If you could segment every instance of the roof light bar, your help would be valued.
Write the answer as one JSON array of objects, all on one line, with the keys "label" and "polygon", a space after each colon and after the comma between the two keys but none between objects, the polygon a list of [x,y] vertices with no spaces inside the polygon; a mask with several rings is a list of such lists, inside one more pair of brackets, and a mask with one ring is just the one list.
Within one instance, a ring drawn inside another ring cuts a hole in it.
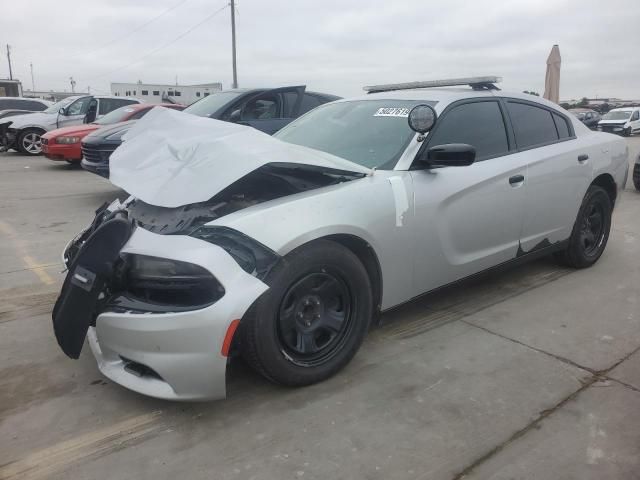
[{"label": "roof light bar", "polygon": [[368,86],[362,87],[366,92],[371,93],[383,92],[388,91],[438,87],[467,85],[475,89],[498,89],[494,84],[502,81],[502,78],[497,76],[482,76],[478,77],[473,77],[450,79],[426,81],[420,81],[403,83]]}]

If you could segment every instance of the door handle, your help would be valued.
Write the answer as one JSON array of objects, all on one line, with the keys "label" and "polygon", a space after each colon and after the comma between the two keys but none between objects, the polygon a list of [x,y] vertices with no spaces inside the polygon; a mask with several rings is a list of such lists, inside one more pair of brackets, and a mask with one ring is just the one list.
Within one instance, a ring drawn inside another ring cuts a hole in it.
[{"label": "door handle", "polygon": [[510,176],[509,181],[510,185],[514,187],[517,187],[523,184],[525,177],[522,175],[515,175],[511,177]]},{"label": "door handle", "polygon": [[589,158],[590,157],[586,154],[582,154],[578,156],[578,162],[581,163],[585,163]]}]

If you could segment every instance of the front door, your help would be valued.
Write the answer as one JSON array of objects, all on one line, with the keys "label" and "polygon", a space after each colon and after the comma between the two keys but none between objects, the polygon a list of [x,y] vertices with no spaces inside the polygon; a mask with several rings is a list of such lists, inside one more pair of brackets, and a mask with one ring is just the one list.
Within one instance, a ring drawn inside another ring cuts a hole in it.
[{"label": "front door", "polygon": [[305,90],[305,86],[296,86],[294,87],[288,87],[272,89],[252,97],[245,101],[241,107],[239,123],[251,126],[268,134],[273,134],[289,123],[298,116],[301,101]]},{"label": "front door", "polygon": [[503,108],[498,100],[491,98],[458,103],[446,109],[425,141],[424,151],[433,146],[454,143],[470,144],[476,148],[476,162],[470,166],[414,170],[411,174],[413,179],[416,221],[414,282],[417,294],[436,288],[515,258],[518,254],[526,187],[526,160],[510,154],[510,140],[505,124]]},{"label": "front door", "polygon": [[94,97],[88,96],[77,99],[66,108],[64,115],[58,115],[58,128],[75,125],[82,124],[93,98]]}]

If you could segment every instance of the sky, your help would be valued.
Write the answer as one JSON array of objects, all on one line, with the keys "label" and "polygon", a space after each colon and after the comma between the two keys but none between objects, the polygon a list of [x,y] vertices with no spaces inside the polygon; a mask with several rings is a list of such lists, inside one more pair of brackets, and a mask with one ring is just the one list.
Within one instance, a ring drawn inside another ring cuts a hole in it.
[{"label": "sky", "polygon": [[[504,90],[543,92],[546,60],[553,44],[559,44],[562,59],[560,99],[607,97],[640,100],[640,2],[636,0],[517,0],[486,2],[482,1],[386,0],[238,0],[236,17],[238,77],[240,87],[307,85],[308,89],[347,97],[360,94],[364,85],[485,75],[502,76]],[[0,18],[0,46],[11,45],[14,78],[20,79],[27,90],[32,86],[29,64],[33,63],[36,90],[70,90],[69,76],[76,80],[76,91],[110,92],[110,82],[133,82],[183,84],[222,82],[224,89],[232,87],[230,0],[6,0]],[[0,55],[0,78],[9,76],[5,55]]]}]

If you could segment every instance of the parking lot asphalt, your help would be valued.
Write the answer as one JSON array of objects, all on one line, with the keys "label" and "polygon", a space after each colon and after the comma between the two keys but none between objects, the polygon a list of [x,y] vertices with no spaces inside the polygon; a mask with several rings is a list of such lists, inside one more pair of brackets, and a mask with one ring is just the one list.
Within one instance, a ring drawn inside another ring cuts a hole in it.
[{"label": "parking lot asphalt", "polygon": [[[94,217],[92,212],[104,202],[125,195],[106,180],[68,165],[11,153],[0,154],[0,479],[434,479],[640,479],[640,309],[640,195],[628,185],[616,208],[609,244],[601,260],[591,269],[577,271],[561,267],[549,259],[452,287],[385,314],[382,327],[374,328],[353,363],[325,383],[301,389],[288,389],[269,384],[237,360],[230,365],[227,400],[207,403],[180,404],[155,400],[130,392],[102,377],[87,347],[77,362],[69,359],[59,350],[52,331],[50,312],[62,279],[60,253],[66,242]],[[628,139],[633,159],[640,151],[640,136]]]}]

